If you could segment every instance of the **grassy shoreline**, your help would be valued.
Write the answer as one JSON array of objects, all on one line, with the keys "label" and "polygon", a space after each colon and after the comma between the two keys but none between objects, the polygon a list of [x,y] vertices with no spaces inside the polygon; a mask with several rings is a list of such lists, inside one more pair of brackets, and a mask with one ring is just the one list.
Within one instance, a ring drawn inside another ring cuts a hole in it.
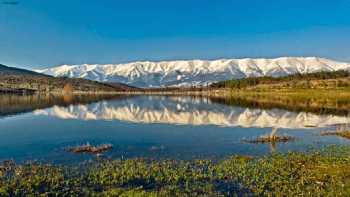
[{"label": "grassy shoreline", "polygon": [[217,162],[206,160],[183,161],[179,160],[166,160],[158,161],[143,159],[109,160],[83,164],[79,166],[72,167],[44,164],[33,164],[19,165],[9,162],[0,165],[0,196],[47,195],[127,196],[215,196],[219,195],[228,196],[295,196],[299,195],[304,196],[314,195],[323,196],[345,196],[350,194],[350,147],[336,146],[317,151],[311,151],[307,153],[292,152],[284,154],[273,154],[261,157],[234,156]]}]

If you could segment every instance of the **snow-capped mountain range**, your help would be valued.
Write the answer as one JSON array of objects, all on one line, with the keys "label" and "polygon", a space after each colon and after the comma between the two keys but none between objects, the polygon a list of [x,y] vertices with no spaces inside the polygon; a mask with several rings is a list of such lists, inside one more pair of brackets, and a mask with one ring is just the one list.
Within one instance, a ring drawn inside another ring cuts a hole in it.
[{"label": "snow-capped mountain range", "polygon": [[66,65],[34,71],[41,73],[58,77],[86,78],[92,80],[106,82],[114,82],[123,83],[138,87],[152,87],[175,86],[197,86],[224,80],[244,78],[246,77],[271,76],[275,77],[288,75],[298,73],[309,73],[323,71],[350,70],[350,63],[339,62],[324,58],[312,57],[283,57],[272,59],[265,59],[261,58],[257,59],[248,58],[240,59],[199,60],[163,61],[158,62],[142,61],[120,64],[107,64],[103,65],[93,64],[71,65]]}]

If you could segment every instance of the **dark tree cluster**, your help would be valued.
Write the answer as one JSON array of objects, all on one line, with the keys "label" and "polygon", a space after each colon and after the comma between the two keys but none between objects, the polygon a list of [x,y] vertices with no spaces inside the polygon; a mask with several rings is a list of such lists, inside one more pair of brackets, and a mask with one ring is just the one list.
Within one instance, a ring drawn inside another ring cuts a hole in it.
[{"label": "dark tree cluster", "polygon": [[345,78],[350,76],[350,73],[347,71],[342,70],[338,71],[332,71],[334,72],[325,71],[313,73],[303,74],[299,74],[301,73],[286,76],[278,77],[267,77],[269,76],[261,77],[252,77],[241,79],[234,79],[220,82],[212,84],[211,87],[216,88],[232,88],[239,89],[258,85],[265,84],[273,84],[287,82],[291,82],[304,81],[308,82],[312,80],[323,80],[332,79]]}]

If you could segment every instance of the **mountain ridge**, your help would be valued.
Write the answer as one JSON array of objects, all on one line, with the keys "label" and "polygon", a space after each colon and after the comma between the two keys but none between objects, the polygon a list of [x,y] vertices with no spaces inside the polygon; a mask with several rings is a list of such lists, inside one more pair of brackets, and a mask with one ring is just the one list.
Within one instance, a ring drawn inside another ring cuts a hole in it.
[{"label": "mountain ridge", "polygon": [[6,66],[0,63],[0,93],[10,93],[27,94],[31,94],[37,92],[48,92],[67,93],[80,92],[78,93],[91,92],[112,92],[129,90],[134,89],[133,87],[121,84],[122,83],[115,83],[111,84],[103,83],[86,79],[82,79],[62,77],[56,77],[24,69]]},{"label": "mountain ridge", "polygon": [[45,76],[44,74],[33,71],[20,68],[10,67],[3,64],[0,64],[0,76],[5,75],[9,75],[20,74],[24,75],[41,76]]},{"label": "mountain ridge", "polygon": [[120,64],[92,64],[70,65],[64,65],[46,69],[34,70],[34,71],[48,75],[64,77],[82,78],[104,82],[113,82],[124,83],[132,86],[141,87],[187,86],[201,86],[220,81],[232,79],[238,79],[252,77],[270,76],[275,77],[284,76],[297,73],[310,73],[324,71],[332,71],[343,70],[350,71],[350,63],[341,62],[319,57],[282,57],[278,58],[254,58],[232,59],[202,60],[189,60],[159,61],[155,62],[151,61],[139,61]]}]

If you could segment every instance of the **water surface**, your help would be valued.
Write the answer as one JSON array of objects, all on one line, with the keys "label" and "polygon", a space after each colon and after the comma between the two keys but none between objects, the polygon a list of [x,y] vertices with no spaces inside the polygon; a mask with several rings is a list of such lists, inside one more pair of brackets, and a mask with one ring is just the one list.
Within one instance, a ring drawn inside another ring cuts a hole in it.
[{"label": "water surface", "polygon": [[[207,158],[221,158],[236,154],[245,155],[262,155],[277,151],[283,152],[290,151],[305,151],[311,148],[317,148],[332,144],[349,144],[347,139],[331,136],[321,136],[320,132],[326,130],[330,125],[350,123],[350,117],[346,115],[326,114],[319,114],[301,111],[295,112],[279,108],[265,108],[253,106],[228,105],[209,98],[200,97],[138,96],[77,97],[33,96],[1,96],[0,109],[0,160],[13,159],[17,161],[37,160],[61,163],[67,163],[95,158],[95,156],[87,154],[79,155],[65,152],[65,148],[87,143],[94,144],[110,143],[114,146],[113,150],[105,153],[103,157],[120,158],[145,157],[157,159],[161,158],[180,159]],[[273,128],[278,128],[278,133],[297,137],[296,141],[274,144],[256,144],[244,143],[244,139],[252,139],[270,133]]]}]

